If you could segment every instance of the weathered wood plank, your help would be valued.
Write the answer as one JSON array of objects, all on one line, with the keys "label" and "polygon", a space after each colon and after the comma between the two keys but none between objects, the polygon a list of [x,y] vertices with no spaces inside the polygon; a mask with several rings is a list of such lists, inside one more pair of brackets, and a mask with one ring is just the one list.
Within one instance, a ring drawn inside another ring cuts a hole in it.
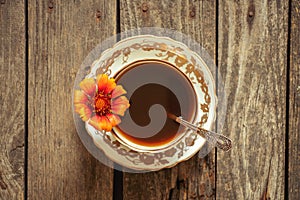
[{"label": "weathered wood plank", "polygon": [[101,164],[88,153],[80,141],[74,126],[71,107],[72,90],[76,73],[80,65],[89,52],[102,40],[116,32],[116,6],[115,1],[93,0],[83,1],[65,1],[61,0],[55,1],[29,1],[29,103],[28,172],[28,199],[112,199],[113,187],[113,170]]},{"label": "weathered wood plank", "polygon": [[219,35],[218,64],[225,83],[225,87],[228,97],[227,115],[224,132],[229,134],[234,142],[233,148],[229,153],[217,152],[217,199],[284,199],[284,191],[285,151],[286,103],[287,43],[288,21],[288,1],[262,1],[258,0],[250,1],[245,0],[241,1],[219,1]]},{"label": "weathered wood plank", "polygon": [[24,194],[24,140],[25,128],[24,124],[25,118],[25,52],[25,18],[24,1],[0,1],[0,78],[1,82],[0,91],[0,108],[1,112],[0,119],[0,135],[1,133],[0,148],[0,199],[22,199]]},{"label": "weathered wood plank", "polygon": [[[180,0],[170,1],[166,0],[144,1],[138,1],[120,0],[120,15],[121,31],[129,30],[134,28],[152,26],[167,28],[180,31],[189,35],[203,45],[208,51],[213,58],[215,55],[215,48],[216,44],[215,39],[216,29],[215,25],[216,21],[216,6],[214,1],[196,1]],[[160,171],[143,174],[134,174],[124,173],[124,199],[214,199],[215,193],[215,156],[213,152],[205,159],[201,160],[196,156],[189,160],[173,168]]]},{"label": "weathered wood plank", "polygon": [[291,27],[290,50],[290,85],[289,108],[289,165],[288,163],[289,171],[289,180],[288,185],[289,199],[300,199],[300,135],[299,137],[300,130],[300,56],[300,6],[299,1],[293,0],[291,6]]}]

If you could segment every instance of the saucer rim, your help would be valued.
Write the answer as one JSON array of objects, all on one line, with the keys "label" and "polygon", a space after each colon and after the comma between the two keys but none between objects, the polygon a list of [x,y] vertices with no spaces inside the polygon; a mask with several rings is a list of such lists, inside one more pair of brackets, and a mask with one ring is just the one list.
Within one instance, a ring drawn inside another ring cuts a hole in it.
[{"label": "saucer rim", "polygon": [[[214,112],[214,117],[211,121],[211,123],[209,129],[210,131],[215,123],[218,99],[216,93],[216,84],[211,71],[207,65],[203,60],[201,56],[194,51],[190,49],[187,45],[181,42],[175,40],[169,37],[162,36],[158,36],[147,34],[144,35],[141,35],[128,37],[120,41],[115,43],[111,48],[109,48],[102,52],[98,59],[96,59],[93,63],[91,68],[95,68],[94,63],[95,63],[100,60],[103,56],[113,50],[117,46],[130,40],[140,38],[144,39],[149,38],[155,39],[156,38],[160,39],[167,40],[172,43],[182,46],[188,50],[190,54],[196,57],[202,62],[202,66],[204,66],[206,71],[210,77],[209,77],[212,81],[214,90],[212,94],[209,94],[214,96],[215,104],[214,109],[212,109],[213,114]],[[151,167],[147,168],[147,165],[142,165],[142,167],[135,167],[127,165],[127,163],[121,162],[123,163],[118,162],[113,156],[109,156],[105,151],[103,147],[97,145],[95,141],[95,137],[92,137],[92,133],[89,132],[88,128],[86,128],[87,132],[92,138],[94,143],[110,160],[130,169],[141,171],[147,170],[148,171],[155,171],[160,170],[166,168],[171,168],[184,161],[188,160],[196,154],[204,145],[207,139],[203,138],[202,137],[203,141],[201,145],[188,156],[184,158],[180,158],[175,162],[174,163],[169,165],[165,165],[161,167],[155,168]],[[172,146],[177,144],[177,142],[180,142],[182,138],[172,145]],[[149,152],[154,154],[159,152]],[[136,152],[140,154],[145,152]],[[112,136],[115,137],[113,133],[112,132]],[[88,125],[87,121],[85,124]]]}]

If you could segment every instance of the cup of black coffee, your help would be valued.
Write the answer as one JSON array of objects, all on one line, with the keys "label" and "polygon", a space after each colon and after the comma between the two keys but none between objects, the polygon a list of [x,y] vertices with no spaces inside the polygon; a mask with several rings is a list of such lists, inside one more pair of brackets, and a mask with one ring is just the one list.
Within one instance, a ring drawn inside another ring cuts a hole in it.
[{"label": "cup of black coffee", "polygon": [[122,123],[113,128],[113,132],[120,142],[137,151],[155,151],[163,149],[177,142],[185,133],[186,129],[173,120],[167,117],[167,113],[171,113],[177,116],[181,116],[190,121],[194,120],[197,108],[197,100],[195,91],[191,80],[182,72],[170,63],[160,60],[139,60],[125,67],[115,75],[116,82],[124,87],[127,92],[127,97],[129,98],[130,106],[122,119]]}]

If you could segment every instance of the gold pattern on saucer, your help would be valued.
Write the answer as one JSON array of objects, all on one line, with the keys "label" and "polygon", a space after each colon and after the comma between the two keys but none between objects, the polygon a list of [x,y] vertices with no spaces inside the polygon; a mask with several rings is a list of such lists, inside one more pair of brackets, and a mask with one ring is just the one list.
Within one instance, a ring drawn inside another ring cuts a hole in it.
[{"label": "gold pattern on saucer", "polygon": [[173,157],[177,152],[177,158],[178,158],[182,157],[185,152],[185,147],[188,146],[192,146],[197,136],[197,134],[192,133],[190,136],[185,139],[185,142],[181,141],[174,147],[173,147],[162,152],[157,153],[143,152],[143,153],[135,151],[124,146],[111,135],[106,132],[104,132],[98,131],[97,134],[102,134],[103,137],[106,144],[108,144],[111,148],[115,149],[118,153],[126,158],[126,159],[134,164],[142,163],[145,165],[150,165],[152,164],[157,165],[162,164],[164,165],[169,163],[168,157],[169,158]]}]

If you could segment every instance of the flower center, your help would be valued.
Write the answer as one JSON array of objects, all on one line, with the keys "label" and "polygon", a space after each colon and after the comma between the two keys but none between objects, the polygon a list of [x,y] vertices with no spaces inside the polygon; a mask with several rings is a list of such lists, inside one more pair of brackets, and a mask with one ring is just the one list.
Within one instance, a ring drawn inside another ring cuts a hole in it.
[{"label": "flower center", "polygon": [[100,93],[98,93],[94,99],[94,107],[95,113],[99,115],[99,116],[103,116],[109,113],[110,113],[111,108],[110,101],[111,103],[111,98],[108,96],[104,94]]}]

